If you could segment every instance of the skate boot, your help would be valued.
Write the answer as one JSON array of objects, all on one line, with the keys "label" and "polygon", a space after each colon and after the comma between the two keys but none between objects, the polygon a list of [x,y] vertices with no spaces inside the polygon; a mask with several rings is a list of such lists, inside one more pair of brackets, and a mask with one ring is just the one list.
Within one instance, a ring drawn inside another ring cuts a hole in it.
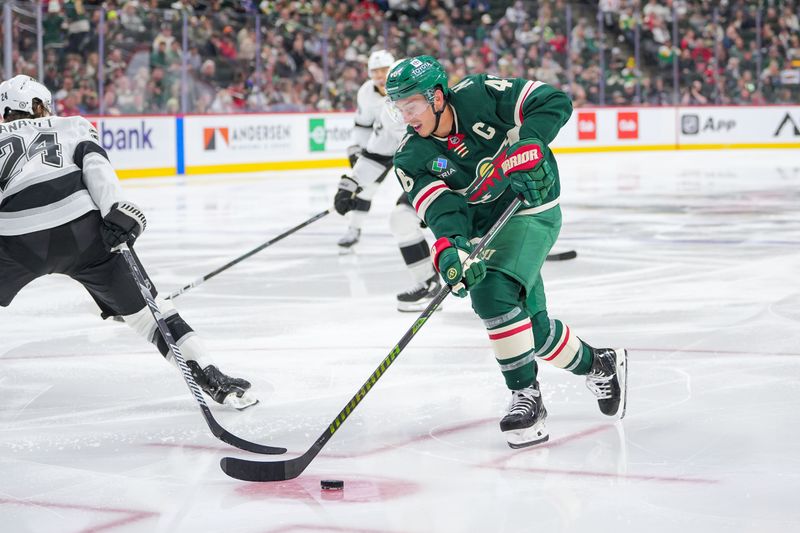
[{"label": "skate boot", "polygon": [[[398,306],[398,310],[402,312],[418,312],[424,310],[441,288],[440,278],[438,274],[434,274],[431,278],[417,284],[408,290],[397,295]],[[436,309],[441,309],[441,306]]]},{"label": "skate boot", "polygon": [[361,233],[361,228],[356,228],[350,227],[342,238],[338,241],[338,245],[342,251],[346,251],[352,248],[355,244],[359,242]]},{"label": "skate boot", "polygon": [[508,413],[500,422],[500,427],[507,440],[509,446],[515,449],[522,448],[545,442],[550,438],[545,425],[547,412],[543,404],[538,382],[524,389],[512,391],[512,398]]},{"label": "skate boot", "polygon": [[195,360],[185,360],[195,381],[206,394],[218,403],[230,405],[237,409],[242,410],[255,404],[259,401],[246,393],[251,386],[247,380],[231,377],[223,373],[215,365],[208,365],[203,370]]},{"label": "skate boot", "polygon": [[627,374],[627,350],[619,348],[615,349],[607,348],[598,349],[592,348],[593,360],[590,372],[586,377],[586,386],[597,398],[598,404],[602,413],[609,416],[618,415],[619,420],[624,417],[626,406]]}]

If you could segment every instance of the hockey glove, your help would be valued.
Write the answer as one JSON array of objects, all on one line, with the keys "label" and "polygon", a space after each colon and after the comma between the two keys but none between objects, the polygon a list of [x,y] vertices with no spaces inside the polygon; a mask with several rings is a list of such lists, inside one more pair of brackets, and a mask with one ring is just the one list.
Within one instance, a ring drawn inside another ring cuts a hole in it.
[{"label": "hockey glove", "polygon": [[101,236],[105,246],[109,251],[124,243],[131,245],[146,228],[146,218],[140,209],[135,205],[129,202],[118,202],[113,204],[108,214],[103,218],[101,228]]},{"label": "hockey glove", "polygon": [[334,208],[340,215],[344,215],[355,208],[356,204],[356,196],[362,189],[354,179],[346,175],[343,175],[339,183],[337,191],[334,198]]},{"label": "hockey glove", "polygon": [[473,245],[464,237],[458,236],[454,238],[441,237],[437,240],[432,249],[432,253],[434,265],[446,283],[452,286],[453,293],[459,297],[465,297],[468,291],[483,279],[486,275],[486,265],[479,257],[466,264],[462,264],[473,249]]},{"label": "hockey glove", "polygon": [[511,146],[507,152],[506,158],[502,161],[501,166],[502,173],[509,177],[512,190],[519,195],[528,206],[538,206],[543,203],[555,180],[555,174],[550,165],[545,159],[547,147],[540,139],[524,139]]},{"label": "hockey glove", "polygon": [[348,158],[351,168],[354,167],[356,162],[363,152],[362,148],[358,145],[352,145],[347,148],[347,154]]}]

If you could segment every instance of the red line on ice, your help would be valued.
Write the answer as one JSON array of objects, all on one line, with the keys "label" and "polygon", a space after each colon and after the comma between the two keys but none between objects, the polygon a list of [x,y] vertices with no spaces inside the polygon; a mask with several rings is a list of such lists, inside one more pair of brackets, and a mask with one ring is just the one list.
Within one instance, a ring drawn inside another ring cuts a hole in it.
[{"label": "red line on ice", "polygon": [[134,523],[147,518],[155,517],[158,513],[108,507],[101,507],[38,501],[0,498],[0,505],[15,505],[33,507],[38,507],[48,509],[64,509],[80,511],[89,511],[99,513],[120,513],[129,515],[114,520],[108,523],[104,523],[81,530],[81,533],[98,533],[104,531],[109,531],[114,528]]}]

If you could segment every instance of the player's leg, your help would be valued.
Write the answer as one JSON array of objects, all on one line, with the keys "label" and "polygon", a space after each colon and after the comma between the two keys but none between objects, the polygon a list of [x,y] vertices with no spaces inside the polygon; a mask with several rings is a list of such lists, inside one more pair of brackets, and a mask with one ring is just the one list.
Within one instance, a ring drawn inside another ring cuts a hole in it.
[{"label": "player's leg", "polygon": [[623,417],[625,412],[627,385],[627,351],[621,348],[594,348],[576,336],[568,325],[556,318],[550,318],[544,305],[544,294],[541,279],[538,280],[526,301],[526,308],[532,320],[536,349],[535,356],[540,360],[579,375],[586,376],[586,386],[596,396],[601,412],[609,416]]},{"label": "player's leg", "polygon": [[507,413],[500,422],[500,427],[510,446],[514,448],[529,446],[546,441],[549,437],[545,424],[547,412],[544,406],[537,379],[537,366],[534,354],[534,337],[530,318],[523,308],[524,288],[517,280],[504,273],[489,267],[485,279],[470,291],[472,307],[484,323],[497,361],[507,386],[511,392],[511,399]]},{"label": "player's leg", "polygon": [[373,197],[392,165],[392,157],[380,155],[365,151],[358,159],[353,168],[353,175],[362,190],[356,195],[354,208],[347,214],[350,218],[348,230],[343,237],[339,240],[338,245],[343,248],[349,248],[356,244],[360,239],[362,225],[371,207]]},{"label": "player's leg", "polygon": [[[78,250],[82,251],[73,266],[63,272],[82,284],[88,291],[100,308],[104,316],[120,315],[131,328],[157,347],[161,354],[177,367],[176,363],[169,355],[169,349],[154,320],[121,254],[106,251],[98,231],[100,218],[96,211],[92,218],[75,221],[71,227],[73,235],[79,243]],[[199,337],[180,315],[172,302],[158,297],[155,287],[149,279],[143,267],[139,265],[141,271],[145,276],[171,334],[179,347],[197,383],[215,401],[223,403],[228,395],[233,394],[240,398],[250,387],[250,383],[244,379],[227,376],[213,362],[208,350]],[[254,398],[245,403],[236,405],[241,408],[256,403]]]},{"label": "player's leg", "polygon": [[[560,226],[560,213],[550,212],[531,219],[523,242],[521,259],[528,264],[539,265],[534,273],[521,277],[525,283],[526,294],[524,307],[532,322],[535,342],[535,358],[578,375],[585,375],[587,387],[596,395],[601,412],[609,416],[624,416],[626,396],[627,354],[624,349],[594,348],[579,338],[565,322],[548,316],[543,281],[539,270],[550,249],[549,242],[554,242],[558,233],[553,234],[551,227]],[[521,268],[513,267],[516,272],[522,272]]]},{"label": "player's leg", "polygon": [[8,244],[13,246],[13,242],[20,237],[12,237],[0,236],[0,307],[7,307],[22,288],[40,276],[33,272],[15,259],[7,249]]},{"label": "player's leg", "polygon": [[415,283],[411,288],[397,295],[398,305],[398,310],[411,312],[422,311],[441,288],[440,279],[433,266],[430,255],[430,250],[421,227],[421,222],[409,201],[406,193],[401,193],[396,205],[390,216],[390,227],[404,261],[410,272]]}]

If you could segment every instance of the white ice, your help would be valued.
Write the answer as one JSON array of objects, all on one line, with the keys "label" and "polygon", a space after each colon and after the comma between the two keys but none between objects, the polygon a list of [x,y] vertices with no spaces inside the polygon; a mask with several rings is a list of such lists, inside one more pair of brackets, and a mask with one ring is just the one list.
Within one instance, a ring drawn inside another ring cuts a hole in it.
[{"label": "white ice", "polygon": [[[800,532],[800,213],[800,157],[789,150],[632,153],[560,156],[565,224],[556,251],[578,250],[577,260],[546,264],[544,272],[550,310],[594,346],[625,346],[631,351],[628,414],[619,424],[601,415],[582,378],[541,364],[540,377],[549,417],[550,443],[517,452],[507,447],[497,425],[509,399],[483,329],[466,301],[450,296],[300,478],[282,483],[247,484],[226,477],[217,465],[223,456],[259,458],[229,447],[212,437],[178,372],[123,324],[103,320],[80,285],[62,276],[43,277],[25,288],[8,308],[0,310],[0,525],[2,533],[47,532],[538,532]],[[388,229],[388,214],[401,189],[388,179],[378,196],[355,254],[340,257],[335,243],[347,224],[334,213],[176,299],[185,319],[204,337],[223,369],[251,380],[262,404],[242,413],[212,405],[222,425],[245,438],[288,447],[290,457],[307,450],[417,317],[395,311],[395,294],[411,284]],[[137,244],[139,255],[162,292],[171,292],[329,206],[339,170],[125,181],[132,199],[146,209],[150,227]],[[320,479],[344,479],[343,493],[321,493]]]}]

